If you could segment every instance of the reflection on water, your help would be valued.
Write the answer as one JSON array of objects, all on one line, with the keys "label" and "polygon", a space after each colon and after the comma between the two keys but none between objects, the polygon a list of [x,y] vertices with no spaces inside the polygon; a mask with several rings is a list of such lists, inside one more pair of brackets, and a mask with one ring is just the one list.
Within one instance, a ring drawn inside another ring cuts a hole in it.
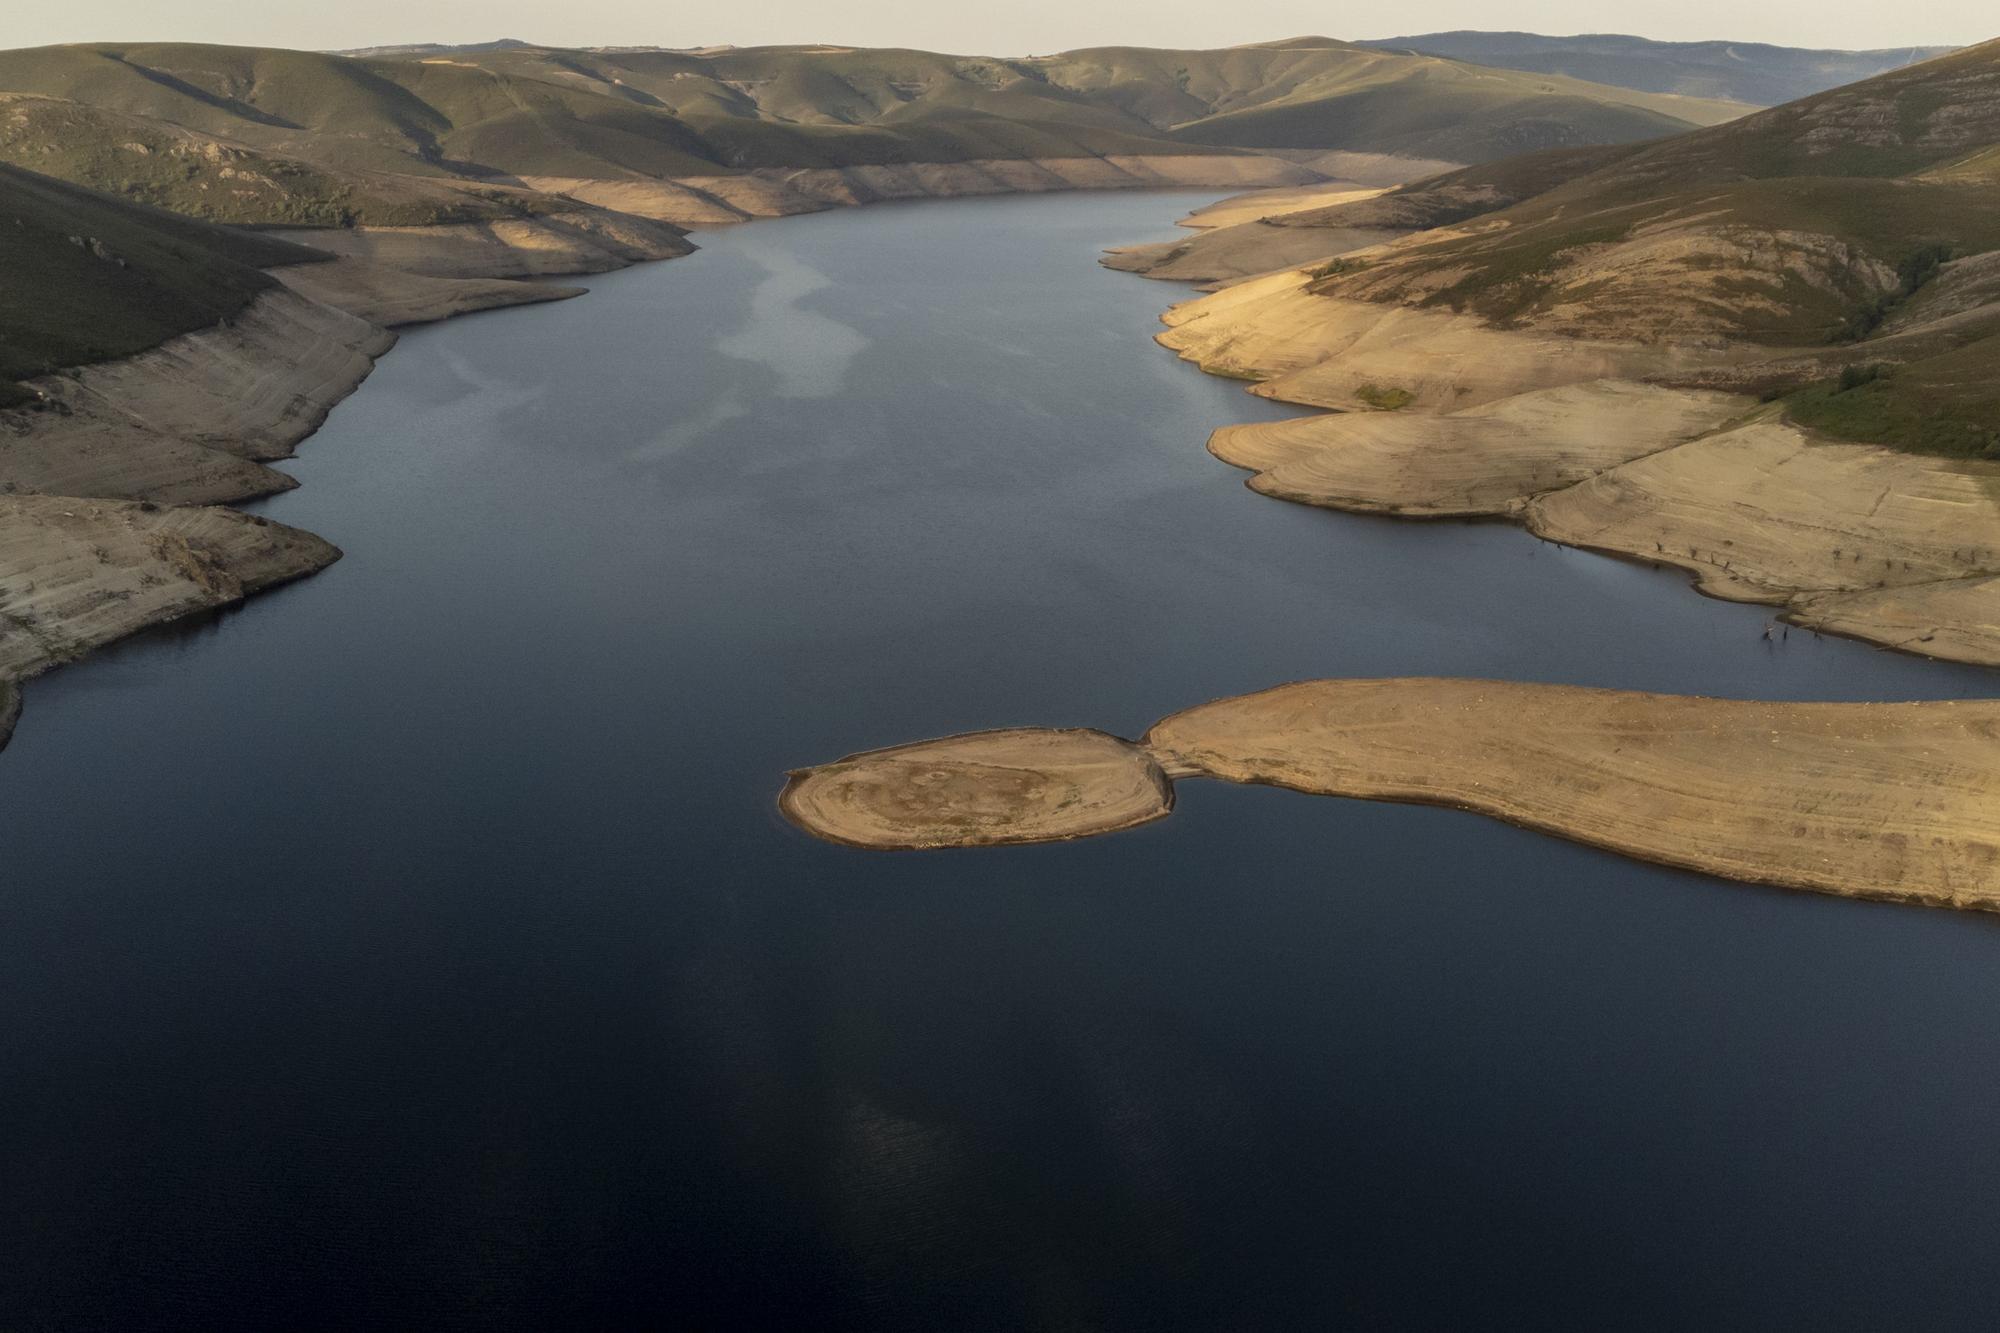
[{"label": "reflection on water", "polygon": [[1086,723],[1128,733],[1194,702],[1312,675],[1456,674],[1792,699],[1991,694],[1996,677],[1803,635],[1765,643],[1762,610],[1699,599],[1675,576],[1546,546],[1509,528],[1357,519],[1261,499],[1200,448],[1212,426],[1284,412],[1194,371],[1147,341],[1174,290],[1094,267],[1099,247],[1146,238],[1198,199],[1082,196],[877,208],[709,233],[694,258],[595,279],[590,297],[414,331],[291,465],[306,485],[261,507],[340,543],[343,562],[223,619],[144,639],[38,682],[0,775],[6,853],[0,881],[0,1327],[699,1327],[1966,1326],[1995,1306],[2000,943],[1993,920],[1724,885],[1637,865],[1455,813],[1184,783],[1173,821],[1098,842],[959,855],[869,855],[814,843],[772,808],[785,769],[889,742],[996,725]]}]

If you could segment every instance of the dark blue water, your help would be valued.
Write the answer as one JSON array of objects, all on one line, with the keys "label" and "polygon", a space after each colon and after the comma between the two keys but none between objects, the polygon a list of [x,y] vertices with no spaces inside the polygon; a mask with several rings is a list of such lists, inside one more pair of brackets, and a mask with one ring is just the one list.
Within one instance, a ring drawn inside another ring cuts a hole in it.
[{"label": "dark blue water", "polygon": [[1699,599],[1675,576],[1547,546],[1505,526],[1419,526],[1341,516],[1260,499],[1200,448],[1212,426],[1278,412],[1147,342],[1171,289],[1094,267],[1098,247],[1144,238],[1196,201],[1157,194],[891,206],[715,233],[695,258],[597,279],[587,299],[413,332],[307,447],[272,514],[341,543],[341,565],[214,621],[140,639],[33,685],[0,782],[0,1329],[676,1328],[1973,1327],[2000,1306],[2000,921],[1734,886],[1634,864],[1459,814],[1185,782],[1172,820],[1101,842],[971,853],[872,855],[811,842],[773,812],[784,770],[875,745],[1000,724],[1089,724],[1132,734],[1170,710],[1298,677],[1347,674],[1467,674],[1794,699],[1990,695],[2000,677],[1800,635],[1768,645],[1760,610]]}]

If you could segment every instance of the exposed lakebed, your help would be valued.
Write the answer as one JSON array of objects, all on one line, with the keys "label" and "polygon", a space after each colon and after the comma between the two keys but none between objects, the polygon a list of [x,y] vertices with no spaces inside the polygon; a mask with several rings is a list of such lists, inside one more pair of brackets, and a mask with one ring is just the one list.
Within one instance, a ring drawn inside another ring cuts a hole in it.
[{"label": "exposed lakebed", "polygon": [[1195,197],[1136,194],[887,206],[708,233],[696,257],[589,280],[589,297],[413,331],[289,466],[306,485],[259,508],[343,546],[341,564],[218,620],[134,640],[27,686],[28,714],[0,766],[7,846],[0,900],[0,1173],[8,1182],[0,1310],[21,1323],[629,1325],[644,1322],[963,1327],[1499,1322],[1912,1324],[1987,1317],[2000,1288],[1986,1255],[2000,1234],[2000,922],[1711,883],[1458,814],[1183,783],[1176,818],[1099,842],[949,854],[876,855],[810,841],[772,807],[784,770],[902,739],[1017,725],[1089,724],[1130,736],[1187,704],[1305,677],[1455,675],[1787,700],[1990,696],[2000,676],[1794,632],[1767,642],[1759,609],[1696,598],[1680,576],[1552,547],[1503,525],[1414,525],[1270,504],[1201,447],[1215,426],[1286,414],[1150,344],[1168,289],[1097,268],[1099,248],[1163,234]]}]

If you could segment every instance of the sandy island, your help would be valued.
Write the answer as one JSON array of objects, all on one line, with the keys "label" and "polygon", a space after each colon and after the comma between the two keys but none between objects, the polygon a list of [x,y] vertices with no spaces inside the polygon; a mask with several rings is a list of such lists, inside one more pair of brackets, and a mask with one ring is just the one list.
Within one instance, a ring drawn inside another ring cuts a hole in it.
[{"label": "sandy island", "polygon": [[1060,840],[1134,826],[1171,810],[1170,779],[1201,777],[1336,796],[1456,807],[1652,862],[1738,880],[1845,896],[2000,911],[2000,701],[1897,703],[1764,703],[1495,681],[1401,679],[1309,681],[1205,705],[1165,718],[1135,744],[1098,733],[1015,730],[880,750],[793,774],[780,803],[786,816],[820,838],[868,848],[933,848]]}]

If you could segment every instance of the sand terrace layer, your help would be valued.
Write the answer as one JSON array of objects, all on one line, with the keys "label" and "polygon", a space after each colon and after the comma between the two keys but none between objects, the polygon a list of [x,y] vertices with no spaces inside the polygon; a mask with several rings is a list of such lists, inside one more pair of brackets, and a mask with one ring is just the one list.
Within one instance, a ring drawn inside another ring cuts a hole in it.
[{"label": "sand terrace layer", "polygon": [[1351,510],[1414,517],[1465,517],[1510,514],[1532,496],[1569,486],[1621,464],[1687,441],[1745,412],[1755,401],[1724,394],[1675,391],[1627,381],[1598,381],[1525,394],[1453,413],[1433,416],[1384,411],[1334,414],[1223,428],[1211,437],[1209,448],[1221,460],[1254,472],[1251,488],[1273,497]]},{"label": "sand terrace layer", "polygon": [[1167,188],[1245,188],[1307,185],[1325,180],[1328,173],[1312,164],[1316,155],[1289,157],[1245,153],[976,160],[948,163],[918,163],[819,168],[758,169],[728,176],[613,179],[537,176],[520,177],[521,184],[627,214],[699,228],[885,201],[1080,190]]},{"label": "sand terrace layer", "polygon": [[816,836],[867,847],[938,847],[1055,840],[1126,827],[1168,812],[1171,796],[1146,801],[1146,772],[1280,786],[1314,794],[1441,805],[1465,809],[1646,860],[1749,882],[1940,906],[2000,910],[2000,701],[1901,703],[1765,703],[1495,681],[1401,679],[1311,681],[1204,705],[1165,719],[1135,745],[1096,733],[998,732],[1011,752],[1035,753],[1033,738],[1059,753],[1076,734],[1091,736],[1086,763],[1065,763],[1059,784],[1036,762],[998,762],[962,737],[880,751],[794,774],[781,801],[787,815]]}]

